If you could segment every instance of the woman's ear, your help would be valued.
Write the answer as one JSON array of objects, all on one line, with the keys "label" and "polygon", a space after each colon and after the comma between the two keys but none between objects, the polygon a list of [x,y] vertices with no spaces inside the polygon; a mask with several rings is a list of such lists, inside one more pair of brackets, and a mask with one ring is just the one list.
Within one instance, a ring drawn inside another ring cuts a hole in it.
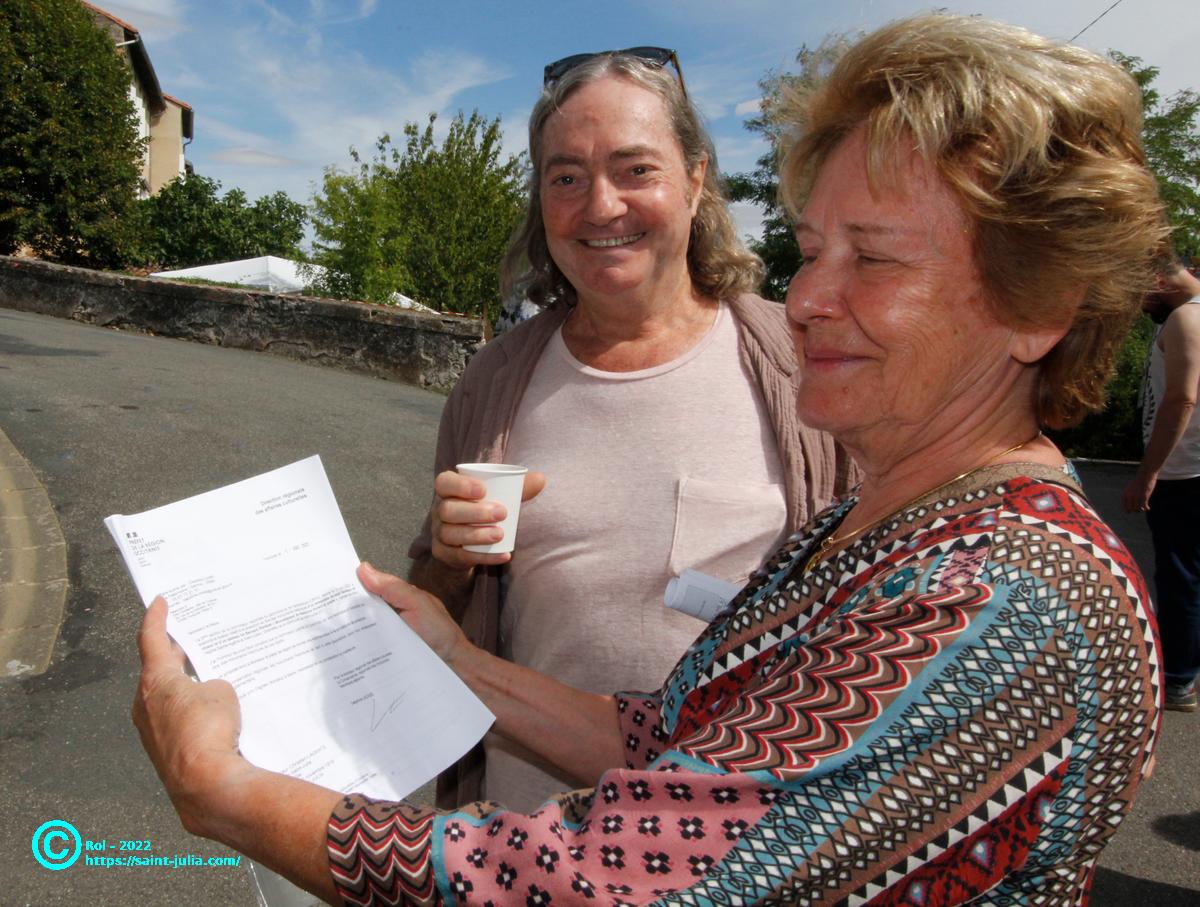
[{"label": "woman's ear", "polygon": [[1068,332],[1068,327],[1048,329],[1015,329],[1010,346],[1010,352],[1014,359],[1025,365],[1033,365],[1046,356]]},{"label": "woman's ear", "polygon": [[1014,359],[1025,365],[1033,365],[1042,359],[1069,333],[1084,302],[1087,291],[1087,287],[1079,286],[1067,289],[1064,294],[1067,302],[1065,321],[1060,326],[1028,326],[1014,328],[1010,348],[1010,352]]}]

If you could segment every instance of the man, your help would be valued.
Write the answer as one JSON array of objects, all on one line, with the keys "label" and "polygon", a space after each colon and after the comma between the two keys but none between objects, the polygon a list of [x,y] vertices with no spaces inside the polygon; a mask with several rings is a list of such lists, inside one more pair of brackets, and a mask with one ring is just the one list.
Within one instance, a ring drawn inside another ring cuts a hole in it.
[{"label": "man", "polygon": [[1157,279],[1156,290],[1147,296],[1142,307],[1159,326],[1152,341],[1143,389],[1143,430],[1145,452],[1138,471],[1124,492],[1125,510],[1146,512],[1155,550],[1157,613],[1166,679],[1165,708],[1190,713],[1197,709],[1196,677],[1200,670],[1200,418],[1196,406],[1200,380],[1200,280],[1174,260]]}]

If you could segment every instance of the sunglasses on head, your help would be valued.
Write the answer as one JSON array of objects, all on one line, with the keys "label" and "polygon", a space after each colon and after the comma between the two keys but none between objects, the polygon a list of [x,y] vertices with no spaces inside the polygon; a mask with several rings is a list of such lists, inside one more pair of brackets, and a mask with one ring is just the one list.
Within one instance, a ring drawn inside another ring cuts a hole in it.
[{"label": "sunglasses on head", "polygon": [[640,46],[617,50],[575,54],[565,57],[546,65],[544,69],[544,87],[550,87],[572,69],[599,56],[615,56],[622,55],[634,57],[643,63],[654,68],[661,68],[670,63],[675,67],[681,89],[686,97],[686,90],[676,51],[667,48],[648,46]]}]

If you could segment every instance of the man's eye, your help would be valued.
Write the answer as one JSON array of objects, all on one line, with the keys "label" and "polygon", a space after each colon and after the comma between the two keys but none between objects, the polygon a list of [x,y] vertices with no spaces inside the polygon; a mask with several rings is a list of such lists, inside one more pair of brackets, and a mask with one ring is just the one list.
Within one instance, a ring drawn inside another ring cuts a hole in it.
[{"label": "man's eye", "polygon": [[557,177],[552,181],[554,185],[567,186],[574,185],[575,181],[574,177],[570,175],[562,175]]}]

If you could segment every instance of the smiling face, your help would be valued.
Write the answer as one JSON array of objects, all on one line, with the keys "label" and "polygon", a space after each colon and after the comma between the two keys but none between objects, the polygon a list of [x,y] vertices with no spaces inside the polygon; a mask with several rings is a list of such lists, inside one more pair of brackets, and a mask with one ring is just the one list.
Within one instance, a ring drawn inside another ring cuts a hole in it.
[{"label": "smiling face", "polygon": [[539,175],[542,216],[551,257],[584,302],[630,297],[657,298],[690,290],[686,259],[691,221],[697,207],[706,164],[702,161],[688,174],[681,146],[672,131],[664,103],[656,94],[626,79],[609,74],[575,90],[545,124],[541,142],[542,171]]},{"label": "smiling face", "polygon": [[921,449],[931,437],[947,436],[987,418],[998,406],[1033,407],[1029,386],[1013,393],[1013,385],[1043,350],[1021,332],[1002,325],[991,315],[973,259],[971,224],[950,190],[933,170],[916,156],[900,161],[894,181],[872,193],[867,178],[865,130],[861,127],[841,142],[822,165],[795,232],[804,263],[789,287],[787,307],[803,372],[797,408],[803,420],[867,451]]}]

